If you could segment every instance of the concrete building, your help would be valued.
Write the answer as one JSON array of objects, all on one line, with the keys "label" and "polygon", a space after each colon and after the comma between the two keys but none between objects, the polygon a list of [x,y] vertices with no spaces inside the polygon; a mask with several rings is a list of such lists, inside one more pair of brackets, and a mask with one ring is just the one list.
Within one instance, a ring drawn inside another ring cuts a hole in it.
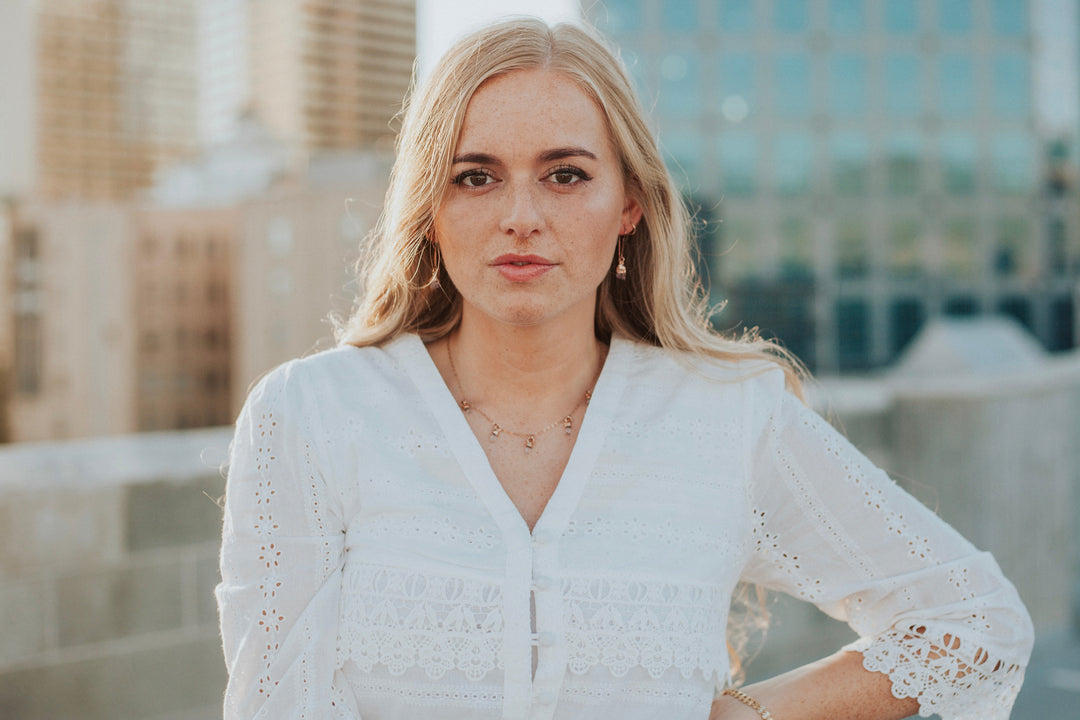
[{"label": "concrete building", "polygon": [[252,383],[277,364],[333,345],[331,314],[342,318],[351,310],[357,291],[353,271],[362,242],[379,217],[392,158],[384,154],[336,154],[313,159],[302,182],[279,184],[245,205],[244,233],[237,252],[235,282],[237,305],[234,366],[233,405],[238,410]]},{"label": "concrete building", "polygon": [[228,425],[236,418],[230,391],[232,373],[235,317],[233,298],[233,261],[237,242],[242,232],[243,212],[237,207],[207,208],[195,212],[145,207],[134,212],[136,243],[130,275],[134,280],[134,330],[136,337],[135,377],[127,381],[136,387],[136,427],[141,431]]},{"label": "concrete building", "polygon": [[58,203],[20,203],[11,221],[10,252],[14,282],[11,294],[13,384],[9,415],[12,441],[59,439],[133,431],[138,428],[135,412],[135,349],[133,285],[130,274],[135,227],[132,216],[116,206]]},{"label": "concrete building", "polygon": [[[1050,350],[1063,350],[1080,342],[1080,316],[1075,289],[1080,275],[1080,237],[1077,177],[1077,107],[1055,115],[1048,110],[1054,97],[1077,97],[1076,4],[1044,0],[973,0],[913,2],[896,0],[600,0],[586,3],[587,15],[618,44],[653,119],[668,162],[705,225],[701,238],[714,299],[731,301],[717,324],[757,326],[776,335],[820,372],[881,367],[897,355],[929,317],[1002,312],[1019,320]],[[1044,32],[1066,23],[1070,32]]]},{"label": "concrete building", "polygon": [[209,103],[204,118],[204,136],[215,141],[227,140],[242,109],[251,110],[276,138],[305,153],[358,149],[378,145],[388,151],[396,131],[390,125],[409,83],[415,55],[416,15],[414,0],[230,0],[204,4],[203,45],[208,51],[204,73],[204,96]]},{"label": "concrete building", "polygon": [[37,76],[35,39],[37,32],[36,0],[11,0],[0,4],[0,66],[8,70],[0,74],[0,159],[0,200],[23,195],[31,191],[36,183],[36,89],[34,80]]},{"label": "concrete building", "polygon": [[[195,53],[196,21],[194,0],[35,0],[34,66],[36,147],[36,196],[49,200],[119,201],[128,199],[150,184],[156,167],[194,151],[197,142]],[[5,28],[4,35],[19,31],[14,28]]]}]

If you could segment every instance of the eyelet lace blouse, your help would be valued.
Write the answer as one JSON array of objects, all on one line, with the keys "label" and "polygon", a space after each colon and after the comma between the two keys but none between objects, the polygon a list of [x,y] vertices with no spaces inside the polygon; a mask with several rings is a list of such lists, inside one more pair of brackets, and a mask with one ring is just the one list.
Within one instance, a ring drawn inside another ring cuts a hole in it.
[{"label": "eyelet lace blouse", "polygon": [[888,674],[897,697],[918,697],[922,715],[938,714],[945,720],[1006,719],[1032,645],[1031,622],[1017,594],[989,554],[979,551],[888,479],[827,424],[786,391],[780,370],[710,363],[693,372],[664,351],[615,337],[564,474],[532,533],[510,500],[419,338],[410,334],[378,348],[343,347],[280,366],[253,389],[238,419],[228,479],[218,598],[228,679],[225,718],[374,720],[383,718],[704,719],[729,673],[724,633],[732,590],[740,579],[789,593],[852,625],[866,668]]}]

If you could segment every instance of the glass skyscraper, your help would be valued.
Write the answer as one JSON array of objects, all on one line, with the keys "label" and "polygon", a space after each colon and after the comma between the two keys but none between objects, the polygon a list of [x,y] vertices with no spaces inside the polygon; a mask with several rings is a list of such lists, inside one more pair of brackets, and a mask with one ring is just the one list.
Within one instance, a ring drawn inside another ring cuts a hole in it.
[{"label": "glass skyscraper", "polygon": [[[1077,93],[1076,29],[1048,39],[1039,35],[1046,13],[1068,4],[1051,0],[606,0],[585,2],[587,17],[617,43],[654,122],[667,160],[700,222],[700,243],[712,300],[730,303],[717,319],[718,327],[756,326],[780,339],[819,372],[864,370],[888,364],[930,316],[1002,313],[1016,318],[1053,351],[1077,345],[1080,262],[1077,191],[1076,106],[1064,124],[1043,118],[1039,92]],[[1071,62],[1052,62],[1064,45]]]}]

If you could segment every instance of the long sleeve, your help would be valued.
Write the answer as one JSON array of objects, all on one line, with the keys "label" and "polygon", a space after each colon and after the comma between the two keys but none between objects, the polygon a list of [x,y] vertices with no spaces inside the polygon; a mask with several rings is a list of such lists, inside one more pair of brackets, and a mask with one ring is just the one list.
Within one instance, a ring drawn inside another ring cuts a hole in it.
[{"label": "long sleeve", "polygon": [[847,648],[862,651],[864,668],[888,674],[896,697],[918,697],[921,715],[939,714],[944,720],[1006,719],[1018,691],[1032,644],[1032,625],[1022,602],[989,553],[981,552],[877,469],[826,422],[785,391],[779,372],[758,379],[756,437],[752,451],[749,495],[752,511],[752,551],[742,579],[810,601],[832,617],[848,622],[861,638]]},{"label": "long sleeve", "polygon": [[228,474],[221,556],[222,580],[216,591],[220,610],[223,645],[229,677],[225,698],[225,720],[257,718],[359,719],[345,683],[333,682],[337,665],[336,648],[345,533],[338,501],[324,476],[325,462],[318,449],[319,431],[311,426],[317,416],[309,406],[311,393],[303,393],[288,364],[266,377],[252,392],[238,418]]}]

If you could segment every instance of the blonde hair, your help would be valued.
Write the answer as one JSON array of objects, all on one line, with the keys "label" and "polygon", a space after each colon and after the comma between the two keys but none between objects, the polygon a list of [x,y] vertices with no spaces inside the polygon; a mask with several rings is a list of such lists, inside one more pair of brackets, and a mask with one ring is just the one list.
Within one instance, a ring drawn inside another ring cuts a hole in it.
[{"label": "blonde hair", "polygon": [[749,331],[738,338],[727,338],[710,327],[710,313],[691,255],[690,218],[652,137],[626,71],[613,52],[589,29],[569,24],[550,26],[538,19],[524,18],[501,21],[463,38],[447,52],[424,84],[412,88],[407,98],[383,212],[371,235],[358,271],[361,296],[354,313],[338,331],[338,342],[359,346],[380,345],[406,332],[417,332],[426,342],[448,335],[461,320],[461,296],[439,263],[438,250],[429,240],[435,214],[449,185],[452,160],[468,103],[485,81],[517,70],[543,68],[561,72],[574,80],[602,111],[623,170],[627,193],[639,202],[643,214],[635,233],[623,242],[628,277],[616,281],[613,268],[598,288],[595,321],[596,336],[607,339],[612,333],[693,356],[730,360],[756,359],[773,361],[783,369],[793,390],[801,396],[802,365],[782,347]]}]

